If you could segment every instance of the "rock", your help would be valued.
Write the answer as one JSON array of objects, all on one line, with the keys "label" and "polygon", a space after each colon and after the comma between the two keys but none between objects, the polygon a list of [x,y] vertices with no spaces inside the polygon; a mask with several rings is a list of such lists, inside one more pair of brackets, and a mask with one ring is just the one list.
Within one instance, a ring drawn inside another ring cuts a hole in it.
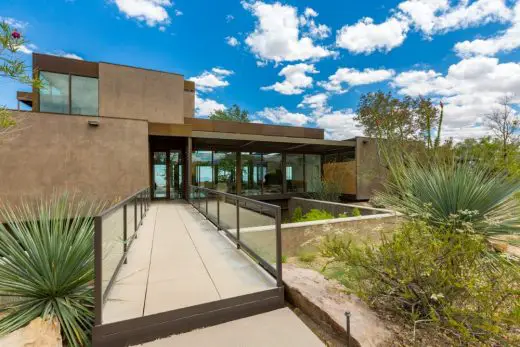
[{"label": "rock", "polygon": [[327,279],[319,273],[310,269],[299,268],[290,264],[284,264],[283,271],[283,279],[286,289],[286,299],[321,325],[325,325],[346,338],[346,321],[345,312],[349,311],[351,315],[350,321],[351,339],[351,346],[378,346],[389,345],[394,338],[394,333],[367,305],[354,295],[346,294],[342,285],[336,281]]},{"label": "rock", "polygon": [[61,336],[59,320],[55,319],[51,319],[45,320],[41,318],[36,318],[25,327],[19,329],[7,335],[0,338],[0,346],[19,347],[63,347]]}]

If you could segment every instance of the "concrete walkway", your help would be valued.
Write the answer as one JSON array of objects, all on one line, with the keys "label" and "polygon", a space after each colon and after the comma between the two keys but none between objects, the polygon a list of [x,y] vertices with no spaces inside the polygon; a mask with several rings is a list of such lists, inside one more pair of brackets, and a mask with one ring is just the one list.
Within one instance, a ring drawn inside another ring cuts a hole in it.
[{"label": "concrete walkway", "polygon": [[289,346],[308,347],[320,347],[325,346],[303,322],[288,308],[284,308],[278,310],[222,324],[215,326],[165,338],[141,345],[143,347],[167,347],[174,346],[185,347],[200,346],[223,347],[236,346],[259,347],[285,347]]},{"label": "concrete walkway", "polygon": [[134,242],[129,252],[128,263],[123,266],[110,293],[103,310],[103,324],[120,321],[218,300],[266,290],[276,287],[274,279],[261,269],[217,231],[215,227],[190,205],[184,202],[160,202],[152,204],[138,232],[138,237]]}]

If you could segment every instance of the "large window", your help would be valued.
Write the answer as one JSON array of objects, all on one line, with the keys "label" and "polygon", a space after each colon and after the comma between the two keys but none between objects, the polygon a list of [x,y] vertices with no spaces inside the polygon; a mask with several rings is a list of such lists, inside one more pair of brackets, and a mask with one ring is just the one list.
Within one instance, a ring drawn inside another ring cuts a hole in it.
[{"label": "large window", "polygon": [[307,192],[316,192],[319,188],[321,184],[321,155],[309,154],[305,154],[305,183]]},{"label": "large window", "polygon": [[281,153],[267,153],[262,155],[263,164],[266,168],[266,173],[264,177],[263,186],[263,194],[277,194],[282,193],[282,182],[283,180],[281,168]]},{"label": "large window", "polygon": [[98,79],[94,78],[78,76],[41,71],[40,78],[42,85],[40,92],[40,112],[45,112],[82,115],[98,116]]},{"label": "large window", "polygon": [[304,155],[302,154],[287,154],[286,159],[286,170],[287,192],[304,192],[304,165],[303,161]]},{"label": "large window", "polygon": [[69,75],[46,72],[41,71],[40,74],[40,78],[42,86],[40,90],[40,112],[62,113],[69,114]]},{"label": "large window", "polygon": [[196,151],[192,153],[192,185],[199,186],[207,188],[213,188],[213,178],[212,157],[213,153],[210,151]]},{"label": "large window", "polygon": [[71,114],[98,116],[98,79],[78,76],[71,76]]},{"label": "large window", "polygon": [[216,190],[232,193],[236,193],[236,152],[215,152],[213,156],[213,164],[215,172],[216,182]]},{"label": "large window", "polygon": [[260,153],[241,153],[242,179],[242,189],[241,194],[248,195],[257,195],[261,194],[261,189],[263,178],[266,172],[266,171],[262,165],[262,157]]}]

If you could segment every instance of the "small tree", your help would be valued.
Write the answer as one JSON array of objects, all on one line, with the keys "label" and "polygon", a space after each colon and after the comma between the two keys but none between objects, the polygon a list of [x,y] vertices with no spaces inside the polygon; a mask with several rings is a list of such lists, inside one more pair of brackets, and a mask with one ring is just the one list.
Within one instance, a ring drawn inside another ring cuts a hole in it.
[{"label": "small tree", "polygon": [[220,120],[227,121],[242,122],[249,123],[250,121],[248,115],[248,111],[241,109],[238,105],[234,104],[233,106],[228,109],[221,110],[217,110],[213,111],[209,118],[211,120]]},{"label": "small tree", "polygon": [[519,138],[518,131],[520,131],[520,121],[511,108],[511,97],[507,95],[499,99],[500,107],[494,109],[487,117],[489,127],[492,131],[495,137],[500,140],[502,147],[502,154],[505,166],[507,166],[509,155],[509,147],[517,142]]}]

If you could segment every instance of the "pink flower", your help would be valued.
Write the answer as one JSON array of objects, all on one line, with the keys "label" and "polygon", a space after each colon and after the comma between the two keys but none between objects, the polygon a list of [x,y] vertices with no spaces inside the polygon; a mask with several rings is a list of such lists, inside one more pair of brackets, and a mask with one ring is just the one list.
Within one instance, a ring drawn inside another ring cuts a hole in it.
[{"label": "pink flower", "polygon": [[443,108],[443,106],[444,106],[442,101],[440,101],[440,107]]},{"label": "pink flower", "polygon": [[21,38],[21,34],[18,31],[14,30],[11,35],[13,39],[19,39]]}]

